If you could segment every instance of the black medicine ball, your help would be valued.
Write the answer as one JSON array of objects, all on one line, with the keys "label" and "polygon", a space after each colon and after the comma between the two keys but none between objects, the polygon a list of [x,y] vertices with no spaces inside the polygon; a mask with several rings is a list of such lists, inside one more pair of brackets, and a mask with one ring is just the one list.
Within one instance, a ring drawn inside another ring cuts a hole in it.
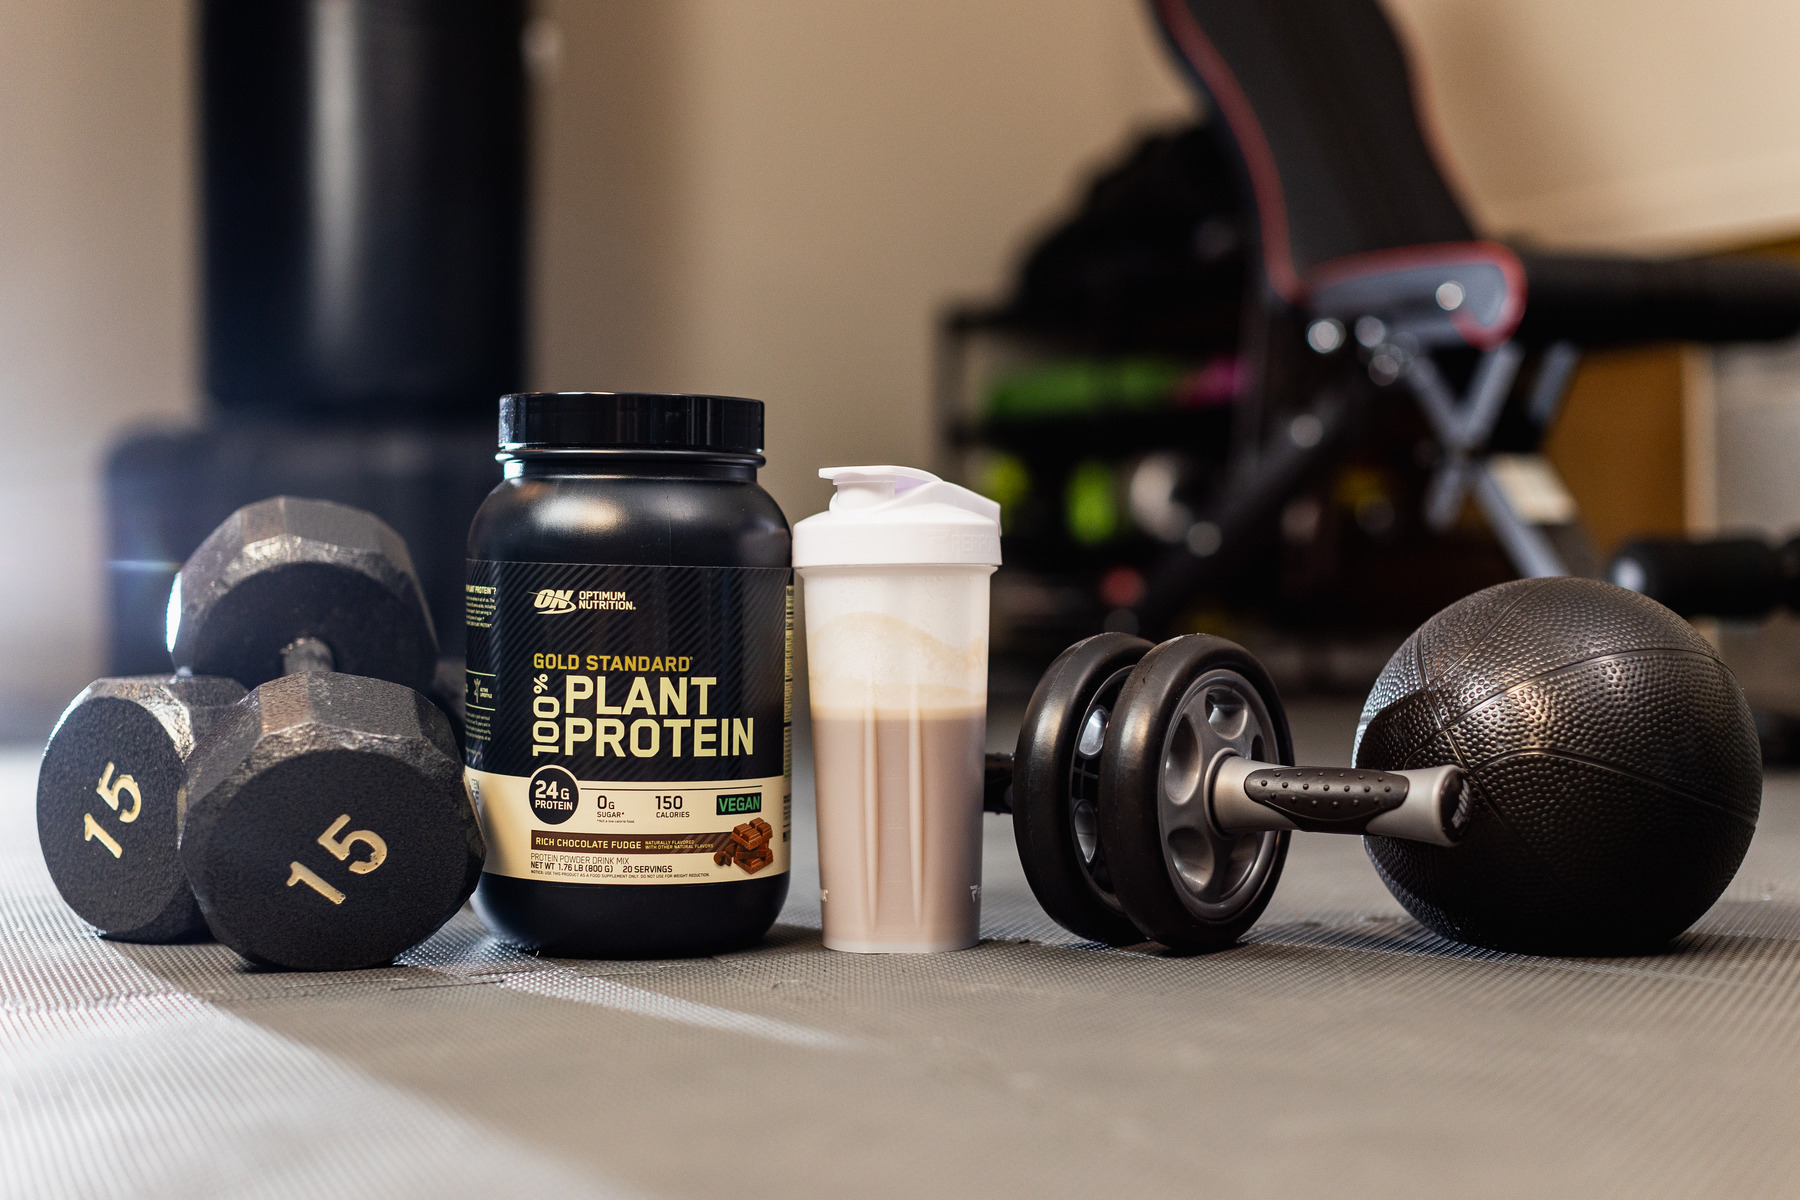
[{"label": "black medicine ball", "polygon": [[1751,841],[1761,802],[1761,760],[1751,714],[1735,678],[1706,641],[1669,609],[1634,592],[1589,579],[1553,578],[1506,583],[1470,596],[1434,616],[1393,655],[1364,705],[1353,761],[1358,767],[1397,770],[1457,763],[1468,772],[1477,803],[1468,835],[1452,849],[1370,835],[1365,845],[1386,885],[1413,916],[1447,938],[1497,949],[1540,954],[1620,954],[1655,950],[1683,931],[1709,908],[1732,879]]}]

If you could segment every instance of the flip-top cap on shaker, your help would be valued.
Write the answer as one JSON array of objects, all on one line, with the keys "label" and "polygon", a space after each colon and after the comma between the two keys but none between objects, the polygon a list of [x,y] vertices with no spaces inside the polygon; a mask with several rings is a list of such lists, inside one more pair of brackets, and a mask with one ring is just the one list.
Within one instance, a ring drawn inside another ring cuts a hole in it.
[{"label": "flip-top cap on shaker", "polygon": [[818,474],[838,487],[827,511],[801,520],[794,528],[794,567],[800,568],[827,566],[925,564],[997,566],[1000,562],[999,504],[921,469],[891,465],[824,468]]},{"label": "flip-top cap on shaker", "polygon": [[803,584],[818,811],[824,944],[833,949],[860,952],[931,952],[975,945],[979,928],[982,763],[985,727],[989,576],[1000,561],[999,505],[924,471],[892,465],[821,470],[838,488],[829,510],[796,524],[794,560]]}]

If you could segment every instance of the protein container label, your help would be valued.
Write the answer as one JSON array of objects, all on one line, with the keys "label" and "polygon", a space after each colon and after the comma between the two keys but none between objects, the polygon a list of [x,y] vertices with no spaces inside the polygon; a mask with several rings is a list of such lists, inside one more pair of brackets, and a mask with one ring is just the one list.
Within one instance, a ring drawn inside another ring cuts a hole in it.
[{"label": "protein container label", "polygon": [[611,884],[726,882],[786,872],[790,862],[792,599],[791,572],[784,568],[724,568],[469,561],[467,586],[466,771],[488,842],[487,872],[526,879]]}]

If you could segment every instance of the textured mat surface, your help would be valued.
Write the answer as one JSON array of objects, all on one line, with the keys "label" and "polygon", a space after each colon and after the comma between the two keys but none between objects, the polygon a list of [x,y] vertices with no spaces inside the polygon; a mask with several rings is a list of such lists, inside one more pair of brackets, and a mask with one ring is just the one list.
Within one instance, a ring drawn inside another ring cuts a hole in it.
[{"label": "textured mat surface", "polygon": [[[220,946],[134,947],[99,941],[62,907],[38,859],[31,803],[35,755],[0,756],[0,1196],[988,1196],[1089,1194],[1199,1196],[1789,1196],[1800,1186],[1800,1143],[1790,1133],[1800,1100],[1800,776],[1772,778],[1757,839],[1732,891],[1671,954],[1632,960],[1545,960],[1472,951],[1428,936],[1384,892],[1357,841],[1301,835],[1274,904],[1243,948],[1191,960],[1082,944],[1049,924],[1024,887],[1004,818],[989,818],[983,946],[930,958],[864,957],[824,952],[817,937],[816,874],[802,870],[776,935],[754,952],[697,961],[618,963],[530,959],[492,941],[467,911],[395,968],[330,976],[255,972]],[[1324,712],[1299,732],[1327,762],[1343,758],[1342,713]],[[797,818],[797,863],[812,860],[807,821]]]}]

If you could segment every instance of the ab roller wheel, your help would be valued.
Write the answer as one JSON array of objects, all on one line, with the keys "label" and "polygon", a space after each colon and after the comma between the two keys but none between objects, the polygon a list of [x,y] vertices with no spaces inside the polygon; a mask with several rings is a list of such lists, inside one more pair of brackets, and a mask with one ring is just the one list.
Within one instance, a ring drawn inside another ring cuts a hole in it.
[{"label": "ab roller wheel", "polygon": [[1101,768],[1101,836],[1114,865],[1115,891],[1136,925],[1150,938],[1178,952],[1198,952],[1229,946],[1255,922],[1273,894],[1287,851],[1288,833],[1271,830],[1227,833],[1208,809],[1208,788],[1226,758],[1286,765],[1293,762],[1291,739],[1275,689],[1260,664],[1241,647],[1218,637],[1198,635],[1171,640],[1149,651],[1123,686]]},{"label": "ab roller wheel", "polygon": [[1296,768],[1286,717],[1268,673],[1245,649],[1218,637],[1191,634],[1154,647],[1142,639],[1109,632],[1065,650],[1039,683],[1022,724],[1011,796],[1016,838],[1028,882],[1048,914],[1082,937],[1121,946],[1152,939],[1182,954],[1220,949],[1235,942],[1262,914],[1279,879],[1291,831],[1374,832],[1451,846],[1468,822],[1469,806],[1462,772],[1453,766],[1392,773],[1342,768]]},{"label": "ab roller wheel", "polygon": [[1208,634],[1180,637],[1154,647],[1142,639],[1109,632],[1065,650],[1039,683],[1022,724],[1011,796],[1016,838],[1029,885],[1052,918],[1083,937],[1119,946],[1152,939],[1183,954],[1218,949],[1234,943],[1260,916],[1278,883],[1292,829],[1379,833],[1449,846],[1468,823],[1469,805],[1463,774],[1455,765],[1396,773],[1334,768],[1294,768],[1291,737],[1275,687],[1261,664],[1241,646]]},{"label": "ab roller wheel", "polygon": [[1013,786],[1014,833],[1027,878],[1040,903],[1055,921],[1084,938],[1116,945],[1134,944],[1144,938],[1116,897],[1108,862],[1100,844],[1099,821],[1101,756],[1117,699],[1132,669],[1152,647],[1145,639],[1107,632],[1069,647],[1051,666],[1031,698],[1021,729]]}]

